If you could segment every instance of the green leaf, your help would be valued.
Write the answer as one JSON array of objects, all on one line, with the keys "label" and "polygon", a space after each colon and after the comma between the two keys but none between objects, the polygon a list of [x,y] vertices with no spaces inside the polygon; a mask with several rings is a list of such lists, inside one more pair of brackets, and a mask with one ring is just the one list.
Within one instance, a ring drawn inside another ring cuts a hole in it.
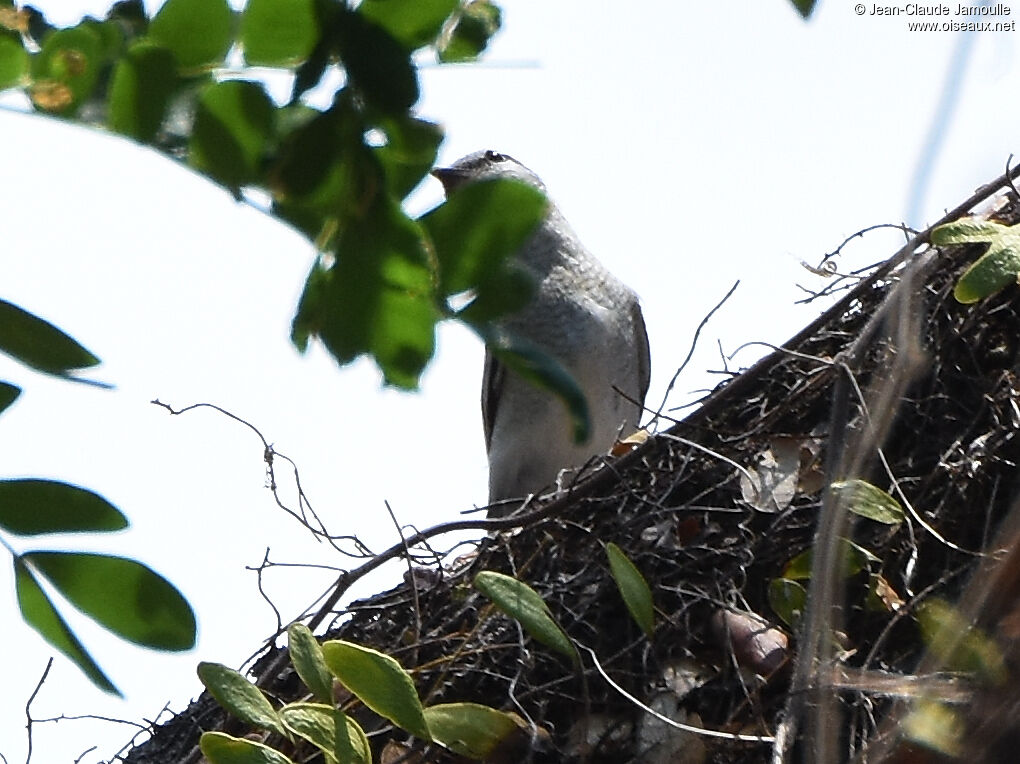
[{"label": "green leaf", "polygon": [[854,514],[888,525],[897,525],[905,519],[905,513],[899,502],[886,492],[867,482],[859,479],[853,479],[848,481],[840,481],[833,483],[830,487]]},{"label": "green leaf", "polygon": [[785,578],[776,578],[770,582],[768,590],[768,600],[773,611],[789,626],[793,628],[797,627],[804,612],[807,604],[807,592],[804,586],[796,581]]},{"label": "green leaf", "polygon": [[513,335],[504,329],[493,326],[472,325],[485,342],[490,352],[509,369],[532,384],[559,397],[566,407],[573,426],[573,438],[576,443],[584,443],[590,436],[590,422],[587,403],[583,392],[571,375],[555,358],[524,338]]},{"label": "green leaf", "polygon": [[804,19],[808,18],[812,12],[816,4],[816,0],[790,0],[796,9]]},{"label": "green leaf", "polygon": [[388,188],[395,198],[404,199],[427,175],[437,158],[439,146],[443,139],[443,130],[437,125],[427,121],[406,116],[395,118],[382,118],[378,124],[387,137],[386,145],[373,149],[385,175]]},{"label": "green leaf", "polygon": [[[536,289],[536,283],[530,272],[512,260],[508,260],[501,266],[483,275],[480,282],[473,291],[473,296],[468,304],[454,314],[457,319],[473,327],[484,327],[496,320],[523,308],[533,299]],[[480,332],[484,338],[488,332],[483,328]]]},{"label": "green leaf", "polygon": [[87,16],[78,26],[95,32],[100,41],[100,51],[99,64],[105,64],[113,61],[123,53],[125,43],[124,34],[119,24],[100,21]]},{"label": "green leaf", "polygon": [[[0,381],[0,413],[10,407],[20,395],[22,388]],[[3,520],[4,514],[3,507],[0,505],[0,527],[3,527]]]},{"label": "green leaf", "polygon": [[65,374],[70,371],[95,366],[100,360],[72,338],[48,322],[0,298],[0,350],[34,369],[53,374]]},{"label": "green leaf", "polygon": [[974,674],[985,683],[1000,686],[1010,677],[1002,652],[994,639],[965,618],[958,610],[946,602],[936,599],[929,599],[918,608],[917,615],[922,638],[943,669]]},{"label": "green leaf", "polygon": [[295,764],[290,758],[264,744],[245,739],[240,739],[221,732],[204,732],[200,739],[200,749],[207,760],[212,764]]},{"label": "green leaf", "polygon": [[319,31],[314,0],[248,0],[240,24],[240,41],[242,45],[246,62],[254,66],[287,67],[295,66],[309,57],[318,39]]},{"label": "green leaf", "polygon": [[510,576],[490,571],[482,571],[474,578],[474,586],[494,603],[499,610],[518,621],[528,634],[543,644],[561,653],[577,664],[578,658],[577,651],[565,633],[554,619],[547,605],[538,593],[528,585]]},{"label": "green leaf", "polygon": [[433,42],[439,34],[445,21],[456,8],[460,0],[366,0],[357,8],[360,14],[382,27],[409,50],[414,50]]},{"label": "green leaf", "polygon": [[14,557],[14,569],[19,607],[26,623],[39,633],[48,643],[75,663],[97,687],[107,692],[121,696],[119,690],[115,687],[88,653],[56,609],[38,582],[19,557]]},{"label": "green leaf", "polygon": [[325,703],[333,703],[332,677],[325,662],[320,645],[310,630],[304,624],[294,623],[288,629],[288,643],[291,660],[299,676],[312,693],[314,697]]},{"label": "green leaf", "polygon": [[541,191],[522,182],[511,179],[496,179],[467,184],[455,190],[446,202],[419,219],[432,239],[440,269],[440,293],[444,296],[454,295],[476,287],[528,241],[547,213],[548,201]]},{"label": "green leaf", "polygon": [[289,104],[296,105],[303,94],[320,83],[327,69],[331,68],[338,47],[336,18],[340,9],[338,4],[319,2],[316,8],[318,25],[320,34],[307,58],[295,71]]},{"label": "green leaf", "polygon": [[210,662],[200,662],[197,668],[198,675],[203,684],[222,707],[241,721],[247,724],[274,732],[290,740],[290,735],[279,715],[259,688],[238,672],[222,664]]},{"label": "green leaf", "polygon": [[19,34],[7,30],[0,29],[0,90],[23,84],[29,69],[29,53],[25,50]]},{"label": "green leaf", "polygon": [[268,183],[274,195],[274,212],[304,231],[322,251],[335,246],[335,241],[323,236],[323,232],[335,233],[343,220],[359,217],[381,191],[384,181],[378,161],[363,141],[364,128],[363,117],[346,101],[321,114],[300,105],[287,107],[280,111],[280,121],[285,135],[267,173]]},{"label": "green leaf", "polygon": [[77,532],[103,532],[120,530],[129,526],[126,517],[103,497],[86,489],[62,482],[38,479],[0,479],[0,527],[8,532],[20,535],[36,535],[50,533]]},{"label": "green leaf", "polygon": [[521,726],[514,716],[487,706],[474,703],[450,703],[425,707],[424,714],[434,740],[460,755],[479,760],[486,760],[497,751],[501,743],[511,736],[517,734]]},{"label": "green leaf", "polygon": [[327,760],[335,761],[339,764],[371,764],[372,758],[371,749],[366,735],[358,723],[339,710],[330,705],[307,703],[293,703],[285,706],[280,710],[280,715],[285,725],[295,734],[311,742],[327,754]]},{"label": "green leaf", "polygon": [[[967,760],[962,742],[968,730],[967,722],[962,713],[948,704],[931,699],[921,698],[915,700],[912,707],[901,723],[902,734],[909,740],[931,751],[939,753],[947,760]],[[937,760],[929,754],[923,754],[917,758],[922,761]]]},{"label": "green leaf", "polygon": [[389,720],[406,731],[424,740],[431,739],[420,702],[411,677],[396,660],[381,652],[346,641],[332,640],[323,644],[322,649],[329,669],[347,689],[355,695],[371,710]]},{"label": "green leaf", "polygon": [[228,0],[167,0],[149,24],[149,37],[174,53],[179,69],[188,75],[215,67],[222,63],[233,41],[233,15]]},{"label": "green leaf", "polygon": [[103,41],[95,30],[84,25],[72,28],[55,30],[46,36],[40,52],[33,60],[33,84],[31,94],[34,105],[44,111],[66,115],[72,114],[92,92],[97,82],[103,53]]},{"label": "green leaf", "polygon": [[371,353],[382,370],[386,383],[409,389],[415,388],[421,373],[435,350],[435,328],[439,315],[434,299],[432,275],[420,227],[406,216],[394,200],[383,197],[361,218],[349,223],[337,240],[335,265],[329,269],[317,269],[310,277],[298,309],[292,336],[299,346],[302,338],[316,333],[340,363],[348,363],[362,353]]},{"label": "green leaf", "polygon": [[175,651],[187,650],[194,646],[196,633],[195,616],[186,600],[169,581],[135,560],[92,553],[51,551],[34,551],[23,555],[24,562],[37,570],[73,605],[108,630],[126,640],[158,650]]},{"label": "green leaf", "polygon": [[644,577],[633,563],[615,543],[609,542],[605,547],[612,575],[628,609],[632,617],[648,638],[652,637],[654,630],[654,612],[650,587]]},{"label": "green leaf", "polygon": [[340,55],[350,81],[369,104],[385,114],[396,115],[406,111],[417,102],[419,95],[417,72],[411,60],[408,50],[380,25],[370,21],[358,12],[344,11],[338,15],[338,29]]},{"label": "green leaf", "polygon": [[108,119],[110,127],[114,130],[143,142],[151,141],[161,126],[171,98],[177,86],[176,64],[172,52],[146,41],[141,41],[134,44],[118,61],[115,67],[109,96]]},{"label": "green leaf", "polygon": [[[866,549],[846,539],[840,539],[844,564],[841,573],[843,577],[850,577],[855,575],[875,563],[879,563],[880,559]],[[783,577],[790,579],[801,580],[810,578],[813,558],[813,549],[808,549],[788,562],[783,572]]]},{"label": "green leaf", "polygon": [[988,249],[960,278],[954,289],[954,297],[959,303],[970,304],[985,298],[1016,282],[1020,273],[1020,226],[1006,226],[992,221],[975,218],[965,218],[937,227],[931,233],[932,244],[941,245],[988,243]]},{"label": "green leaf", "polygon": [[453,28],[439,46],[438,51],[440,60],[449,63],[473,61],[484,51],[493,35],[500,29],[502,22],[501,10],[489,0],[471,0],[463,8]]},{"label": "green leaf", "polygon": [[208,85],[200,94],[190,146],[189,162],[229,188],[236,189],[259,178],[263,159],[268,150],[274,127],[275,108],[261,84],[238,80],[229,80]]},{"label": "green leaf", "polygon": [[1000,223],[980,218],[966,217],[936,227],[931,234],[931,242],[936,245],[955,245],[973,243],[987,243],[1003,233],[1008,228]]}]

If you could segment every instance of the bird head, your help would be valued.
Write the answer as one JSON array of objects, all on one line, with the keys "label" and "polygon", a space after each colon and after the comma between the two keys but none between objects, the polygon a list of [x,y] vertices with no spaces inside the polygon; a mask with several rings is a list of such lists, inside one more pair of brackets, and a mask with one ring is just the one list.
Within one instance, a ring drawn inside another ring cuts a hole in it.
[{"label": "bird head", "polygon": [[465,184],[477,181],[498,178],[513,178],[544,191],[545,187],[541,180],[529,169],[508,155],[491,150],[486,150],[470,154],[458,160],[449,167],[433,169],[431,174],[441,182],[447,195]]}]

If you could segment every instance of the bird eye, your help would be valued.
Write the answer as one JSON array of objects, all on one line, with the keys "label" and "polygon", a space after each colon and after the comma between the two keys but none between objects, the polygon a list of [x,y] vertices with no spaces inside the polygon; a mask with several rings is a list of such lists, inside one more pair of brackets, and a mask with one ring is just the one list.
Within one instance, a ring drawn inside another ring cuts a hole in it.
[{"label": "bird eye", "polygon": [[510,158],[508,156],[495,151],[489,150],[485,154],[486,160],[493,162],[502,162],[507,160]]}]

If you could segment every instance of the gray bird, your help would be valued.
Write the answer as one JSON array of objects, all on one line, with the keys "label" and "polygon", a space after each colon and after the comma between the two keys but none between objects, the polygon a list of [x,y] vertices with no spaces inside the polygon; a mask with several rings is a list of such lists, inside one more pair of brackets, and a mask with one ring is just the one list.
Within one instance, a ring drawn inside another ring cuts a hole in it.
[{"label": "gray bird", "polygon": [[[590,437],[583,443],[575,443],[566,406],[551,393],[536,387],[506,368],[487,351],[482,388],[482,412],[489,467],[489,504],[523,498],[554,486],[562,469],[579,467],[596,454],[608,452],[618,436],[638,427],[650,376],[650,356],[646,330],[637,297],[584,248],[556,206],[551,203],[545,220],[516,256],[516,262],[531,274],[538,289],[526,307],[500,320],[500,325],[514,335],[524,338],[559,361],[569,371],[586,396],[590,421]],[[530,170],[509,156],[490,150],[467,155],[449,167],[433,170],[448,195],[464,184],[490,178],[513,178],[545,191],[544,183]],[[493,508],[489,515],[506,514],[506,509]]]}]

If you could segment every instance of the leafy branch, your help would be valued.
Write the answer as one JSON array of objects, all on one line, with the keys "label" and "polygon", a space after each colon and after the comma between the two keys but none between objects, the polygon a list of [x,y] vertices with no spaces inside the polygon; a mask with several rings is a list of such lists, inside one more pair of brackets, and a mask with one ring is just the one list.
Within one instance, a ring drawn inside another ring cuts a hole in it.
[{"label": "leafy branch", "polygon": [[[37,549],[19,553],[12,543],[0,535],[0,544],[12,557],[19,608],[25,621],[55,648],[69,658],[102,690],[120,694],[74,633],[48,592],[47,586],[107,630],[125,640],[155,649],[176,651],[189,649],[194,645],[196,630],[194,614],[184,597],[167,580],[136,560],[102,554]],[[127,528],[127,518],[104,498],[84,488],[57,481],[37,479],[0,479],[0,531],[15,536],[30,537],[59,533],[112,532]],[[0,350],[33,369],[73,380],[72,372],[97,365],[100,360],[60,329],[13,304],[0,299]],[[0,413],[10,407],[22,393],[19,387],[0,380]]]}]

